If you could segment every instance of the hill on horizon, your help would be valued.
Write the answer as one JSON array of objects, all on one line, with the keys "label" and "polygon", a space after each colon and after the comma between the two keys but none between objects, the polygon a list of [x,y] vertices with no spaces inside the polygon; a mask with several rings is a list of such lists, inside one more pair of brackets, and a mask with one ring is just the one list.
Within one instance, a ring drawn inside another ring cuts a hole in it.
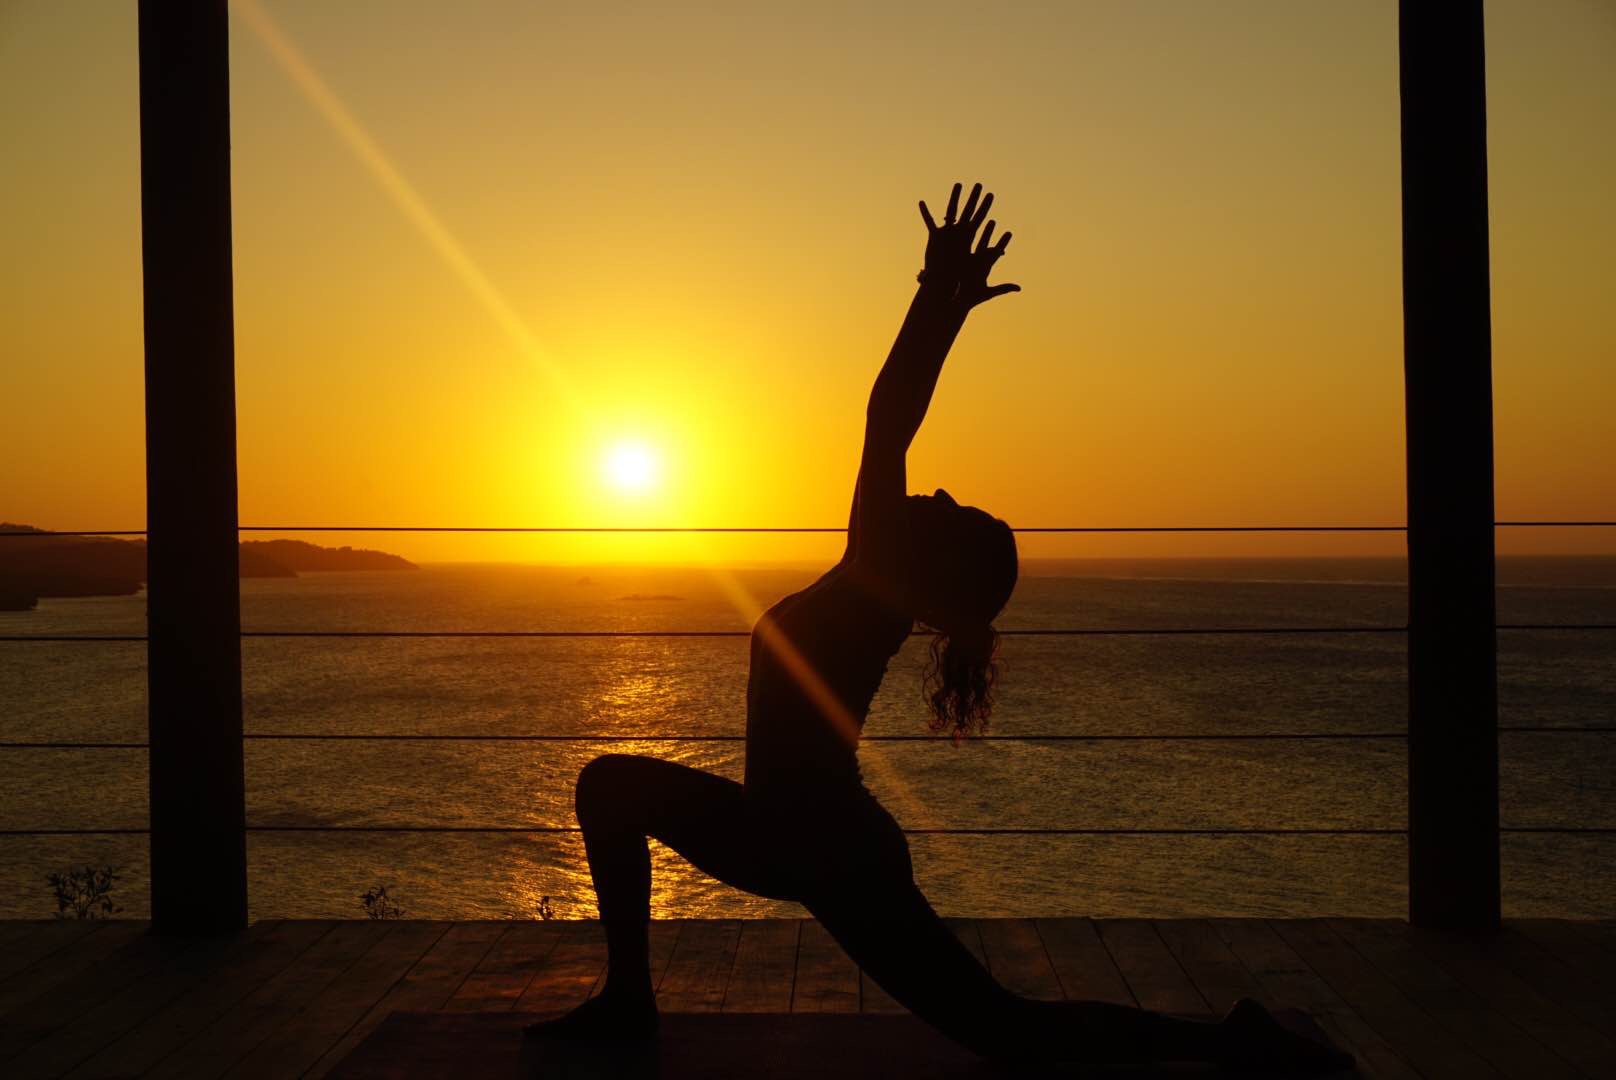
[{"label": "hill on horizon", "polygon": [[[93,536],[56,536],[34,526],[0,521],[0,533],[40,534],[0,537],[0,610],[17,611],[33,610],[41,598],[134,595],[147,582],[146,541]],[[295,540],[244,541],[239,548],[241,578],[289,578],[303,572],[416,570],[416,565],[394,554],[366,549],[330,548]]]}]

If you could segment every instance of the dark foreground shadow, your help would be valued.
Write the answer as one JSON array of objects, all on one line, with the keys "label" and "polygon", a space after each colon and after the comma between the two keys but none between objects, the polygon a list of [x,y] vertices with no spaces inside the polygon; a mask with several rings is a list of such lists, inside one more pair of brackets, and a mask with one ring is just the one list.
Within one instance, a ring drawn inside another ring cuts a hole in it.
[{"label": "dark foreground shadow", "polygon": [[329,1075],[344,1080],[423,1080],[452,1077],[527,1080],[677,1080],[768,1077],[772,1080],[899,1080],[910,1077],[982,1080],[1072,1077],[1099,1078],[1202,1077],[1234,1075],[1204,1066],[1088,1068],[1009,1065],[982,1061],[912,1016],[901,1014],[664,1014],[658,1039],[648,1044],[613,1046],[548,1043],[522,1039],[522,1028],[538,1016],[520,1013],[399,1013],[392,1014]]}]

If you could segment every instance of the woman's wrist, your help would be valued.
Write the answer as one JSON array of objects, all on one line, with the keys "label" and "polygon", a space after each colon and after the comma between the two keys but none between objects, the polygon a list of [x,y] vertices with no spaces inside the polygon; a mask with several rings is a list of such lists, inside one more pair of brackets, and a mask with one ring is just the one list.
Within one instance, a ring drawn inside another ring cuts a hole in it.
[{"label": "woman's wrist", "polygon": [[958,283],[935,273],[929,274],[923,269],[917,276],[918,288],[916,294],[916,302],[928,306],[947,306],[958,293]]}]

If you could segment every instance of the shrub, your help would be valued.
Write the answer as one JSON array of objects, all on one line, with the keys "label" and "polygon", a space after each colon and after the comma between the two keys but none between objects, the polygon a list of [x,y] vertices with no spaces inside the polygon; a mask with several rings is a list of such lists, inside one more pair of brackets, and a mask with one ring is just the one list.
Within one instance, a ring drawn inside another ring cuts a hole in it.
[{"label": "shrub", "polygon": [[401,919],[404,914],[403,908],[389,896],[386,884],[377,884],[359,897],[370,919]]},{"label": "shrub", "polygon": [[57,907],[56,917],[60,919],[72,918],[83,919],[109,918],[122,910],[112,900],[110,892],[123,868],[108,866],[97,868],[87,864],[82,869],[70,868],[60,873],[52,873],[47,876],[47,882],[52,887]]}]

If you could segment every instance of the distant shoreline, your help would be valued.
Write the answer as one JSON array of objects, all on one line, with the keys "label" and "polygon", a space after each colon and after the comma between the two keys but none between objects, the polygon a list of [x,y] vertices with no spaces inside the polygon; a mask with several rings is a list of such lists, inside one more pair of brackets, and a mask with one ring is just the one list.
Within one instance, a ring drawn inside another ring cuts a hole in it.
[{"label": "distant shoreline", "polygon": [[[147,581],[147,540],[123,540],[102,536],[61,536],[30,526],[0,521],[0,532],[25,533],[0,539],[0,611],[33,611],[41,598],[57,598],[138,595]],[[395,554],[368,549],[331,548],[294,540],[242,541],[239,546],[240,578],[293,578],[304,572],[369,571],[390,572],[418,570],[417,565]]]}]

